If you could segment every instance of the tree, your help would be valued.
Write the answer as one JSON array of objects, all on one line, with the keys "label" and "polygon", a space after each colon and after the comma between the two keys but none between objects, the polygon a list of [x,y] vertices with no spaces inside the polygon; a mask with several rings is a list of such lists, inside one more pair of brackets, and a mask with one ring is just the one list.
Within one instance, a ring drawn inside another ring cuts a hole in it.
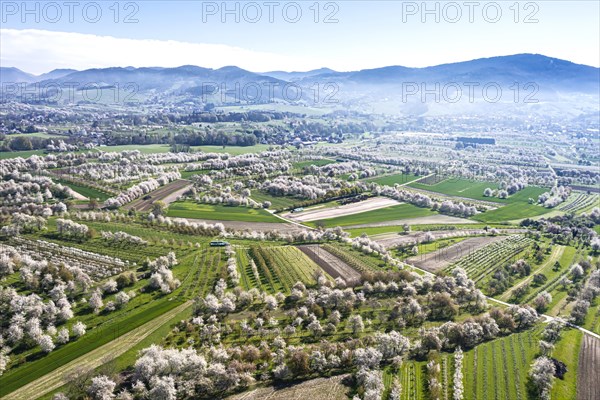
[{"label": "tree", "polygon": [[130,299],[129,295],[122,291],[119,291],[115,296],[115,302],[117,306],[117,307],[121,308],[122,307],[128,303]]},{"label": "tree", "polygon": [[397,377],[394,377],[388,398],[388,400],[399,400],[401,399],[402,387]]},{"label": "tree", "polygon": [[55,346],[52,339],[49,335],[40,335],[38,339],[38,343],[42,351],[46,353],[50,353],[55,347]]},{"label": "tree", "polygon": [[277,301],[274,296],[270,295],[269,295],[265,297],[265,304],[268,310],[272,310],[271,311],[276,309],[278,305]]},{"label": "tree", "polygon": [[553,361],[547,357],[543,356],[536,359],[532,364],[529,375],[534,388],[539,396],[543,400],[550,400],[550,390],[552,386],[556,370]]},{"label": "tree", "polygon": [[88,208],[91,210],[95,210],[99,209],[99,204],[98,199],[94,198],[90,198],[88,205]]},{"label": "tree", "polygon": [[458,306],[450,294],[437,292],[433,294],[430,298],[430,306],[429,304],[430,314],[432,319],[449,319],[456,315],[459,309]]},{"label": "tree", "polygon": [[453,400],[463,400],[464,396],[464,389],[462,368],[464,355],[460,347],[458,347],[454,354],[455,364],[455,369],[453,383]]},{"label": "tree", "polygon": [[348,324],[350,328],[352,331],[353,335],[357,336],[358,334],[364,330],[364,325],[362,317],[360,314],[355,314],[350,316],[348,320]]},{"label": "tree", "polygon": [[546,310],[547,306],[552,302],[552,298],[551,294],[546,291],[544,291],[538,295],[534,300],[534,304],[536,309],[538,312],[542,312]]},{"label": "tree", "polygon": [[159,200],[152,203],[151,213],[155,215],[156,216],[161,216],[165,215],[166,208],[166,204],[162,201]]},{"label": "tree", "polygon": [[86,325],[84,324],[80,321],[79,321],[73,325],[72,330],[73,335],[78,338],[82,336],[86,333]]},{"label": "tree", "polygon": [[63,327],[58,331],[57,340],[56,338],[57,343],[61,344],[65,344],[66,343],[69,341],[69,333],[68,329]]},{"label": "tree", "polygon": [[304,351],[300,349],[293,352],[287,364],[290,369],[295,376],[304,376],[310,372],[309,363],[309,357]]},{"label": "tree", "polygon": [[177,396],[177,391],[175,385],[174,379],[168,375],[164,377],[153,377],[151,381],[151,386],[152,388],[149,393],[149,398],[155,400],[176,400]]},{"label": "tree", "polygon": [[114,392],[115,386],[116,388],[116,383],[105,375],[95,376],[91,381],[91,384],[87,391],[93,399],[98,400],[109,400],[115,398]]},{"label": "tree", "polygon": [[88,302],[89,305],[92,309],[94,313],[98,314],[103,305],[102,297],[99,291],[100,290],[96,290],[91,296]]},{"label": "tree", "polygon": [[573,281],[577,281],[583,278],[584,276],[584,271],[581,265],[577,264],[574,264],[571,268],[571,274]]}]

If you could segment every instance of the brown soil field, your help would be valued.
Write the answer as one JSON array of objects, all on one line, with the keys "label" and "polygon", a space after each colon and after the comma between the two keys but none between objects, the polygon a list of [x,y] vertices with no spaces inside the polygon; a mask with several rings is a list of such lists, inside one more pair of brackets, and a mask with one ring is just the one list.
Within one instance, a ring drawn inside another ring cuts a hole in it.
[{"label": "brown soil field", "polygon": [[362,275],[343,261],[334,255],[317,245],[303,245],[297,247],[303,252],[313,261],[327,273],[335,279],[339,277],[349,285],[355,284],[359,282]]},{"label": "brown soil field", "polygon": [[[394,247],[400,245],[405,245],[411,243],[420,243],[424,238],[426,231],[414,231],[404,235],[396,233],[387,233],[376,235],[372,235],[371,239],[381,244],[387,248]],[[487,235],[486,231],[482,229],[459,229],[455,230],[431,231],[435,240],[446,238],[480,235]],[[499,229],[500,234],[509,234],[524,233],[528,231],[525,229]]]},{"label": "brown soil field", "polygon": [[335,377],[325,378],[318,378],[295,384],[278,386],[272,386],[260,388],[230,397],[227,400],[260,400],[264,399],[275,400],[340,400],[348,398],[346,394],[348,388],[341,382],[349,375],[340,375]]},{"label": "brown soil field", "polygon": [[596,400],[600,399],[600,340],[586,334],[583,339],[579,356],[577,382],[577,400]]},{"label": "brown soil field", "polygon": [[[185,192],[190,184],[190,181],[184,180],[177,180],[159,188],[145,196],[137,199],[122,207],[126,210],[133,209],[144,212],[150,211],[153,203],[157,201],[162,201],[168,204],[176,200],[177,197]],[[151,197],[147,199],[143,199],[147,196]]]},{"label": "brown soil field", "polygon": [[204,222],[208,224],[214,224],[219,223],[223,224],[225,228],[237,231],[250,230],[248,231],[267,232],[273,231],[286,232],[295,232],[305,230],[307,230],[291,223],[254,222],[234,221],[212,220],[188,218],[184,218],[193,223]]},{"label": "brown soil field", "polygon": [[442,269],[463,257],[474,252],[478,249],[493,242],[505,239],[503,236],[484,236],[480,237],[475,237],[467,239],[455,244],[429,253],[408,258],[406,262],[431,272],[435,272]]},{"label": "brown soil field", "polygon": [[298,213],[287,213],[281,216],[298,221],[305,222],[331,218],[361,213],[400,204],[400,202],[392,199],[380,197],[374,197],[366,200],[335,207],[321,207],[314,209],[308,210]]},{"label": "brown soil field", "polygon": [[385,226],[394,226],[406,224],[412,225],[427,224],[473,224],[478,223],[477,221],[440,214],[429,216],[396,220],[356,225],[345,227],[345,229],[363,228]]}]

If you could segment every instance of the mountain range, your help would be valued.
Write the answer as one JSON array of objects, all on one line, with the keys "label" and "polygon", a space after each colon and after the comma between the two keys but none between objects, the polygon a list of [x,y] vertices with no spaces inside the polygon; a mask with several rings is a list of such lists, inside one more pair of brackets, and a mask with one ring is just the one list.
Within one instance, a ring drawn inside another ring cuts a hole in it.
[{"label": "mountain range", "polygon": [[[533,92],[542,100],[552,102],[581,94],[588,96],[597,97],[600,91],[600,69],[563,60],[536,54],[517,54],[517,55],[493,57],[421,68],[394,66],[345,72],[340,72],[325,68],[304,72],[275,71],[256,73],[233,66],[214,69],[188,65],[174,68],[150,67],[141,68],[125,67],[98,68],[79,71],[68,69],[59,69],[37,76],[22,71],[16,68],[0,68],[0,80],[3,90],[12,83],[37,84],[50,87],[75,86],[80,90],[90,84],[103,88],[118,87],[122,90],[127,84],[134,84],[136,92],[144,100],[155,99],[184,101],[202,96],[202,102],[225,103],[248,100],[252,102],[283,101],[310,104],[323,100],[314,98],[314,86],[319,85],[322,90],[327,84],[342,103],[378,103],[385,101],[406,100],[407,90],[446,90],[445,96],[455,91],[456,86],[465,91],[468,85],[475,83],[480,86],[494,85],[503,89],[505,94],[515,89],[512,85],[522,86],[523,94]],[[434,103],[439,101],[431,94]]]}]

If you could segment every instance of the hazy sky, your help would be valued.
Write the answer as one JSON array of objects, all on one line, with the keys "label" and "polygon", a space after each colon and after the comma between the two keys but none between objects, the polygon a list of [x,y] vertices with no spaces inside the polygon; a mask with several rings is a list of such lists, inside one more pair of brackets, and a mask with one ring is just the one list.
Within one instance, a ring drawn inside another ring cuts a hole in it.
[{"label": "hazy sky", "polygon": [[491,56],[521,53],[537,53],[594,66],[600,66],[600,6],[598,1],[537,1],[533,2],[497,1],[418,2],[386,1],[258,1],[254,2],[152,1],[86,1],[26,2],[1,0],[0,5],[0,66],[13,66],[37,74],[56,68],[85,68],[115,66],[176,66],[188,64],[217,68],[229,64],[259,72],[274,70],[307,70],[324,66],[343,71],[394,65],[418,67]]}]

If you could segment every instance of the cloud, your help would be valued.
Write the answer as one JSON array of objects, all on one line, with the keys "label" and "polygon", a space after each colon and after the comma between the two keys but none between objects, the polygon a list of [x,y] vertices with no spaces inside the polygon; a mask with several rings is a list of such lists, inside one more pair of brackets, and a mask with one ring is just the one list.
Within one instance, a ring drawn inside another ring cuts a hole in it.
[{"label": "cloud", "polygon": [[288,56],[250,50],[242,48],[217,44],[195,43],[167,40],[130,39],[88,34],[31,29],[18,30],[14,29],[0,29],[0,65],[6,67],[16,67],[30,73],[39,74],[58,68],[69,68],[80,69],[111,67],[146,67],[150,66],[173,67],[184,65],[195,65],[210,68],[216,68],[233,65],[252,71],[265,71],[277,69],[288,70],[307,70],[320,67],[319,62],[302,57]]}]

